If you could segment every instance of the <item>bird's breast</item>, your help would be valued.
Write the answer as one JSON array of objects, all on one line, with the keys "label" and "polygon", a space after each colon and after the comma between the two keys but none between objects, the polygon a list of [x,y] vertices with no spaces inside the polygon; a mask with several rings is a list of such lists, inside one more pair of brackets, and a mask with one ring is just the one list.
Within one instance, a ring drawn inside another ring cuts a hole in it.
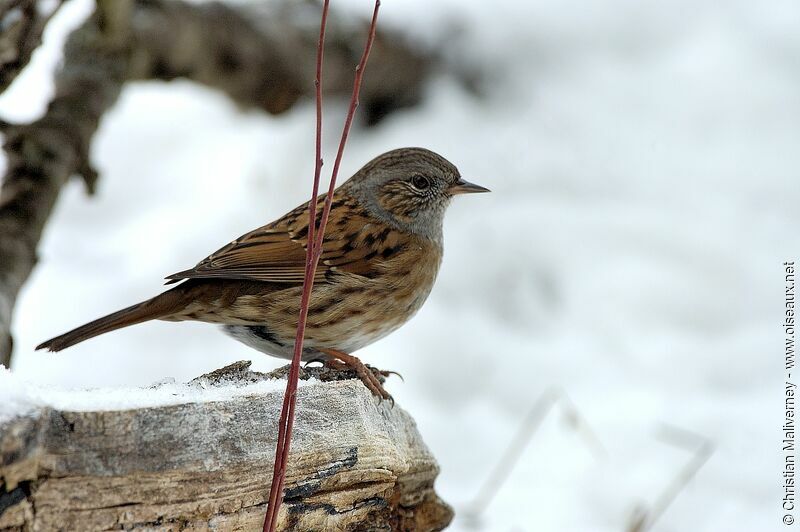
[{"label": "bird's breast", "polygon": [[373,260],[369,276],[341,273],[330,278],[328,282],[315,287],[309,314],[307,338],[314,344],[352,352],[389,334],[407,322],[421,307],[430,293],[436,278],[442,258],[441,248],[434,243],[411,241],[402,245],[401,249],[387,257]]}]

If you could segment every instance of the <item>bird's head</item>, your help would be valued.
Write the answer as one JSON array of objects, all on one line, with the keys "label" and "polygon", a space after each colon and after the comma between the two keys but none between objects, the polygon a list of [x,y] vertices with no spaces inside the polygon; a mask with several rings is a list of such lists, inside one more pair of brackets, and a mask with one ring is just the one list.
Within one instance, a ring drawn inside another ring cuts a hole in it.
[{"label": "bird's head", "polygon": [[368,163],[343,185],[343,189],[354,195],[376,216],[401,229],[437,240],[441,240],[442,225],[444,213],[453,196],[468,193],[489,192],[486,188],[463,180],[457,168],[443,157],[429,150],[421,148],[401,148],[384,153]]}]

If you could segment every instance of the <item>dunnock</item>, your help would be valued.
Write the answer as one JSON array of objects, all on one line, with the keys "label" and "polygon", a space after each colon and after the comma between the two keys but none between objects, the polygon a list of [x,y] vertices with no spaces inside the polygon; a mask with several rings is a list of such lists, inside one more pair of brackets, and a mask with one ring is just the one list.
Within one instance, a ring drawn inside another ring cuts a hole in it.
[{"label": "dunnock", "polygon": [[[318,360],[335,367],[353,368],[368,388],[378,396],[389,398],[375,374],[350,354],[399,328],[416,313],[430,293],[441,262],[443,247],[443,215],[453,195],[489,191],[485,188],[462,180],[456,167],[437,154],[419,147],[393,150],[373,159],[335,190],[321,256],[310,301],[303,355],[305,361]],[[221,324],[226,333],[259,351],[282,358],[291,358],[299,312],[306,255],[309,203],[303,204],[275,221],[238,238],[190,269],[168,276],[168,284],[180,282],[177,286],[151,299],[96,320],[37,346],[57,352],[100,334],[153,319],[172,321],[193,320]],[[321,214],[324,196],[316,201],[317,221]]]}]

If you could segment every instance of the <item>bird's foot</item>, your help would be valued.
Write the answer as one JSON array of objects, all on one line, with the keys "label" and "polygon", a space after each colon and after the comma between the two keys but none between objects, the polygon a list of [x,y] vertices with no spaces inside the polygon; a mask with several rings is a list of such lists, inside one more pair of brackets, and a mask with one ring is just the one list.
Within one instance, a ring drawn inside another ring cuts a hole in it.
[{"label": "bird's foot", "polygon": [[390,374],[397,374],[396,372],[388,371],[382,371],[366,365],[356,357],[333,349],[318,349],[322,352],[331,357],[323,363],[328,367],[338,370],[353,370],[367,388],[376,396],[383,400],[389,400],[394,406],[394,401],[392,397],[383,387],[383,383]]}]

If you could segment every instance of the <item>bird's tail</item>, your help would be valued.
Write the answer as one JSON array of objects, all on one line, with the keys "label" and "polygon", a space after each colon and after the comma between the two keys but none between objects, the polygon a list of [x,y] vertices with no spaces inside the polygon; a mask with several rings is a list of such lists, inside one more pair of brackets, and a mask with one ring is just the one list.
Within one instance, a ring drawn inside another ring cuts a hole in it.
[{"label": "bird's tail", "polygon": [[47,349],[51,351],[60,351],[91,338],[111,331],[147,321],[162,318],[180,311],[185,307],[185,298],[182,290],[172,289],[142,303],[134,305],[100,318],[40,344],[35,349]]}]

